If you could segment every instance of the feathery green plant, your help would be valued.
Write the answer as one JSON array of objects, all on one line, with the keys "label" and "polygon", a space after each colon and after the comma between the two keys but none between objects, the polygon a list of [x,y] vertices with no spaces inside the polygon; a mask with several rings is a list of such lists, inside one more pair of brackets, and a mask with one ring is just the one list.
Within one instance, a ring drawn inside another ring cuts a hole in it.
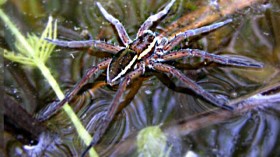
[{"label": "feathery green plant", "polygon": [[[56,21],[53,27],[52,25],[52,21],[53,21],[52,17],[49,17],[49,20],[45,30],[43,32],[41,36],[42,37],[39,37],[32,33],[28,34],[26,38],[18,36],[18,38],[15,43],[15,45],[17,52],[13,52],[5,50],[4,51],[4,57],[14,62],[16,62],[20,63],[24,65],[28,65],[34,67],[38,67],[38,64],[46,62],[50,56],[50,55],[53,51],[55,47],[55,45],[47,43],[48,42],[43,39],[46,38],[50,38],[55,39],[57,35],[56,32],[57,26]],[[13,31],[11,27],[9,27],[14,33],[15,35],[19,33],[18,31],[14,30]]]},{"label": "feathery green plant", "polygon": [[[27,66],[36,67],[41,71],[43,75],[50,85],[55,92],[58,98],[61,100],[65,97],[57,82],[51,74],[50,70],[48,68],[45,64],[48,59],[56,46],[44,40],[45,38],[54,39],[57,37],[57,22],[55,21],[53,26],[53,18],[49,16],[49,20],[47,25],[40,38],[32,33],[28,34],[26,38],[22,35],[16,27],[9,19],[7,15],[0,8],[0,17],[6,25],[15,36],[16,40],[15,44],[16,52],[9,51],[4,49],[1,53],[6,58],[14,62],[17,62]],[[91,137],[89,133],[85,129],[77,116],[70,106],[66,103],[63,107],[63,109],[71,120],[77,131],[80,137],[88,146],[91,141]],[[94,149],[90,149],[90,156],[94,157],[98,156]],[[3,4],[5,2],[0,1],[0,4]]]}]

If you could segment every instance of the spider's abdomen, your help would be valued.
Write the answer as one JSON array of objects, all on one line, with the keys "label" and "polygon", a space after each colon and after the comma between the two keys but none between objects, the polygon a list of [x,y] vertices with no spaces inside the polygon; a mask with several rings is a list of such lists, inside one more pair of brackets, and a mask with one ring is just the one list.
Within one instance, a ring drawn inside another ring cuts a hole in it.
[{"label": "spider's abdomen", "polygon": [[116,83],[117,79],[118,80],[132,69],[135,64],[137,60],[138,56],[136,52],[127,48],[118,52],[112,59],[112,60],[107,69],[107,83],[112,85]]}]

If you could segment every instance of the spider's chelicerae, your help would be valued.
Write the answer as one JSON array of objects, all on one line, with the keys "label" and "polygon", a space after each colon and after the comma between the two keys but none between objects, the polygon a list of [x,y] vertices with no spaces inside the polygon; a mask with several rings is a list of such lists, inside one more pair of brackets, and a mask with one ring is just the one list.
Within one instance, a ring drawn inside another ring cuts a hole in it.
[{"label": "spider's chelicerae", "polygon": [[79,48],[93,46],[101,50],[114,54],[114,56],[90,68],[80,82],[77,83],[73,90],[72,90],[66,95],[65,99],[58,103],[50,110],[45,113],[42,119],[46,119],[52,115],[68,101],[72,99],[91,76],[102,70],[107,70],[107,84],[112,85],[119,84],[119,87],[114,97],[100,126],[95,133],[92,142],[84,153],[85,154],[90,147],[96,144],[105,132],[116,113],[119,101],[127,86],[131,83],[133,83],[132,80],[145,74],[146,69],[162,73],[169,73],[184,83],[188,88],[214,105],[227,110],[233,110],[233,107],[226,105],[227,101],[220,100],[212,94],[205,90],[174,67],[166,63],[167,61],[179,59],[185,57],[201,57],[213,62],[226,65],[238,66],[243,67],[262,68],[262,64],[251,59],[239,57],[217,55],[208,53],[204,51],[196,49],[183,49],[171,51],[179,42],[190,37],[215,30],[233,21],[230,19],[199,28],[182,32],[178,34],[170,40],[162,36],[158,36],[149,29],[154,23],[165,17],[176,0],[173,0],[167,4],[164,9],[154,15],[152,15],[143,23],[138,31],[136,39],[131,40],[121,23],[106,11],[99,2],[96,3],[103,16],[116,28],[118,35],[125,47],[117,46],[97,40],[71,41],[67,41],[52,39],[45,39],[54,44],[62,47]]}]

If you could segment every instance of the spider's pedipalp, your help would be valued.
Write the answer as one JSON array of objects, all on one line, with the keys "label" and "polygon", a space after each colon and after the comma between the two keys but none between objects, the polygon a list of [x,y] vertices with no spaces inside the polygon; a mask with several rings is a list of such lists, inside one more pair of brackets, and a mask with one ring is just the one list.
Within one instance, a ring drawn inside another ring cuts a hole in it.
[{"label": "spider's pedipalp", "polygon": [[164,9],[154,15],[152,15],[149,17],[147,19],[141,26],[138,31],[137,36],[138,37],[142,35],[143,33],[144,35],[144,31],[150,28],[153,24],[155,22],[159,20],[166,15],[167,15],[167,14],[172,6],[176,0],[173,0],[167,4]]},{"label": "spider's pedipalp", "polygon": [[103,41],[97,40],[90,40],[72,41],[68,41],[55,39],[51,39],[45,38],[45,40],[54,44],[58,46],[72,48],[81,48],[90,47],[92,46],[100,50],[102,50],[110,53],[115,54],[120,51],[120,50],[126,48],[124,47],[118,46],[107,43]]},{"label": "spider's pedipalp", "polygon": [[127,45],[133,41],[129,38],[129,37],[124,27],[121,22],[106,11],[99,2],[96,2],[97,5],[99,9],[103,15],[110,23],[114,25],[117,31],[120,38],[125,46],[129,46]]},{"label": "spider's pedipalp", "polygon": [[165,47],[164,45],[164,50],[167,51],[169,51],[170,50],[180,42],[183,40],[193,36],[199,35],[200,34],[209,32],[219,28],[227,24],[232,22],[232,19],[231,19],[224,20],[226,21],[216,23],[206,26],[195,29],[185,31],[175,35]]},{"label": "spider's pedipalp", "polygon": [[202,87],[197,84],[192,80],[190,79],[178,70],[171,66],[166,64],[158,63],[154,63],[152,66],[154,67],[152,68],[160,72],[169,73],[171,74],[187,85],[187,88],[191,89],[193,91],[197,94],[204,98],[206,100],[207,100],[214,105],[215,105],[218,107],[228,110],[234,110],[234,108],[230,106],[226,105],[226,103],[224,100],[220,100],[216,97],[202,88]]},{"label": "spider's pedipalp", "polygon": [[205,51],[197,49],[180,49],[182,50],[174,51],[173,51],[167,54],[160,56],[160,58],[158,60],[162,62],[165,61],[173,60],[185,57],[200,57],[216,63],[227,65],[237,66],[241,67],[258,68],[262,68],[263,66],[263,64],[256,61],[252,59],[246,57],[240,56],[222,55],[211,54]]}]

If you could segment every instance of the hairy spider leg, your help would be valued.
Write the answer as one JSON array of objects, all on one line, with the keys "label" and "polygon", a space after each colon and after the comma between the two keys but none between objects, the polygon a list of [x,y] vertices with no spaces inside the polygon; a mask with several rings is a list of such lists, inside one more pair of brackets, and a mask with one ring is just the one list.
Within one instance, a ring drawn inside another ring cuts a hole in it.
[{"label": "hairy spider leg", "polygon": [[90,40],[72,41],[68,41],[55,39],[51,39],[45,38],[47,41],[52,43],[58,46],[64,47],[75,48],[79,48],[90,47],[92,46],[96,48],[110,53],[115,54],[120,51],[120,50],[125,48],[125,47],[114,45],[101,41],[97,40]]},{"label": "hairy spider leg", "polygon": [[201,96],[206,100],[207,100],[218,107],[228,110],[233,110],[234,108],[230,106],[226,105],[226,104],[224,101],[224,100],[219,101],[215,96],[205,90],[200,86],[186,76],[178,70],[173,67],[172,66],[160,63],[153,63],[152,68],[160,72],[169,73],[176,77],[181,81],[187,85],[187,88],[191,89],[193,91],[197,94]]},{"label": "hairy spider leg", "polygon": [[208,52],[196,49],[182,49],[180,50],[171,52],[163,55],[159,57],[158,61],[166,61],[173,60],[181,58],[190,56],[191,57],[200,57],[216,63],[227,65],[230,65],[242,67],[261,68],[263,67],[263,64],[252,59],[247,58],[243,57],[239,57],[223,55],[219,55],[208,53]]},{"label": "hairy spider leg", "polygon": [[142,66],[138,66],[140,67],[126,75],[119,85],[119,87],[116,94],[113,99],[113,100],[110,105],[105,116],[100,123],[100,126],[99,126],[94,134],[93,138],[91,142],[84,151],[81,156],[82,157],[84,157],[91,147],[97,144],[97,143],[104,134],[108,128],[110,123],[113,119],[118,110],[119,105],[119,101],[124,92],[125,92],[127,85],[129,85],[132,80],[139,77],[142,73],[143,75],[144,67]]},{"label": "hairy spider leg", "polygon": [[78,92],[80,90],[90,77],[95,74],[101,70],[102,70],[106,69],[111,61],[111,59],[108,59],[100,63],[96,66],[93,66],[89,69],[88,69],[86,73],[82,78],[69,93],[66,94],[65,98],[61,101],[60,102],[51,104],[43,114],[36,118],[40,121],[43,121],[47,119],[56,113],[65,103],[70,101]]},{"label": "hairy spider leg", "polygon": [[194,36],[204,33],[209,32],[213,30],[217,29],[233,21],[230,19],[224,20],[226,21],[216,23],[206,26],[195,29],[190,30],[176,34],[175,37],[170,40],[168,44],[166,44],[163,48],[163,50],[168,51],[169,51],[179,43],[183,40],[188,38]]},{"label": "hairy spider leg", "polygon": [[154,15],[152,15],[146,19],[146,20],[141,26],[138,31],[137,36],[138,37],[142,35],[144,35],[142,34],[146,31],[144,30],[148,30],[150,26],[151,27],[153,24],[153,23],[157,21],[166,15],[167,15],[170,9],[176,0],[173,0],[167,4],[164,9]]},{"label": "hairy spider leg", "polygon": [[125,46],[128,46],[132,41],[129,37],[124,27],[121,22],[106,11],[99,2],[96,2],[97,5],[99,9],[103,15],[110,23],[114,25],[117,31],[120,38]]}]

